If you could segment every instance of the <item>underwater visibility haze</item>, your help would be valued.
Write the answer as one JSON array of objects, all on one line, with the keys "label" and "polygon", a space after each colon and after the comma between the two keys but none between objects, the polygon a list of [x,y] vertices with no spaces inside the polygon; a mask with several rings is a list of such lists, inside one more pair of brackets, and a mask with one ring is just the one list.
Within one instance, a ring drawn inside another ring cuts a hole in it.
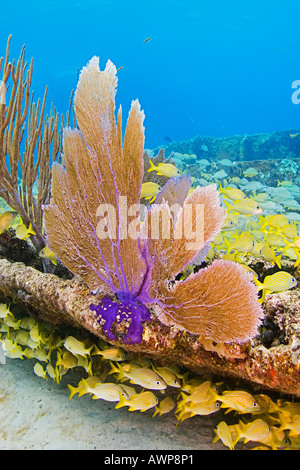
[{"label": "underwater visibility haze", "polygon": [[[9,34],[13,35],[11,50],[12,57],[17,57],[21,47],[25,42],[27,59],[34,58],[34,87],[36,96],[42,96],[45,86],[49,86],[48,107],[52,100],[60,113],[67,111],[69,93],[76,85],[79,70],[94,55],[98,55],[103,66],[109,58],[119,68],[120,66],[118,99],[127,114],[132,99],[138,98],[146,114],[146,148],[154,148],[165,143],[165,138],[175,141],[189,139],[199,134],[220,137],[242,134],[251,134],[297,128],[299,121],[299,108],[291,102],[292,81],[299,79],[299,2],[292,0],[285,1],[271,0],[244,2],[215,0],[159,1],[143,2],[136,0],[106,0],[25,2],[17,1],[1,4],[1,22],[0,41],[3,51]],[[150,36],[150,41],[143,43]]]}]

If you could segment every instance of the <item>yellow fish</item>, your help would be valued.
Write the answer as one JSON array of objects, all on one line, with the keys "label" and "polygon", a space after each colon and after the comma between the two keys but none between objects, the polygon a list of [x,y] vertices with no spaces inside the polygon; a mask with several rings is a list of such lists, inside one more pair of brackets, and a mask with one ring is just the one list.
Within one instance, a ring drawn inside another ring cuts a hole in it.
[{"label": "yellow fish", "polygon": [[151,416],[153,417],[157,415],[158,414],[160,416],[169,412],[175,407],[175,403],[174,399],[170,396],[167,396],[160,402],[158,406],[155,407],[155,410],[153,415]]},{"label": "yellow fish", "polygon": [[216,435],[213,441],[211,442],[215,443],[216,442],[220,439],[225,446],[229,447],[230,450],[233,450],[235,445],[232,435],[232,434],[229,427],[225,421],[221,421],[214,430],[214,431]]},{"label": "yellow fish", "polygon": [[6,337],[2,342],[2,347],[4,352],[7,357],[14,358],[18,358],[23,359],[24,352],[21,347],[21,346],[18,345],[16,341],[12,342],[9,338]]},{"label": "yellow fish", "polygon": [[234,188],[228,187],[225,189],[223,188],[221,182],[220,185],[219,191],[222,195],[223,194],[229,199],[233,201],[237,201],[248,198],[247,197],[246,194],[241,190],[237,188]]},{"label": "yellow fish", "polygon": [[298,136],[300,134],[298,133],[294,134],[290,134],[290,138],[294,138]]},{"label": "yellow fish", "polygon": [[12,313],[11,312],[5,317],[4,321],[7,326],[14,329],[14,330],[18,330],[20,327],[21,320],[16,320]]},{"label": "yellow fish", "polygon": [[259,301],[262,302],[267,294],[275,292],[283,292],[296,286],[297,284],[296,278],[289,273],[284,271],[279,271],[279,272],[265,277],[262,283],[256,279],[254,280],[257,286],[258,290],[262,290],[263,294]]},{"label": "yellow fish", "polygon": [[73,336],[68,336],[64,342],[64,347],[73,354],[76,355],[87,357],[89,354],[90,356],[91,351],[94,346],[93,345],[89,348],[86,348],[84,344]]},{"label": "yellow fish", "polygon": [[112,361],[124,361],[126,357],[125,351],[122,349],[118,347],[107,347],[102,350],[101,350],[96,346],[94,346],[94,350],[92,354],[93,355],[99,355],[103,357],[104,359]]},{"label": "yellow fish", "polygon": [[71,393],[70,392],[69,401],[77,392],[79,397],[85,394],[89,393],[93,393],[93,391],[94,387],[101,383],[101,379],[96,376],[92,376],[85,379],[83,379],[79,382],[77,387],[71,386],[73,385],[68,384],[68,387]]},{"label": "yellow fish", "polygon": [[4,319],[7,315],[11,313],[9,307],[8,308],[7,304],[1,303],[0,306],[0,318]]},{"label": "yellow fish", "polygon": [[195,265],[193,264],[188,264],[183,270],[180,274],[179,280],[184,280],[193,272]]},{"label": "yellow fish", "polygon": [[209,381],[206,381],[197,386],[192,388],[189,395],[187,395],[182,392],[181,391],[182,398],[181,402],[177,406],[181,408],[186,403],[192,402],[192,404],[198,404],[204,402],[206,402],[212,398],[213,393],[212,395],[213,390],[216,394],[217,393],[216,386],[213,382]]},{"label": "yellow fish", "polygon": [[41,341],[43,344],[44,342],[42,336],[39,330],[38,324],[34,324],[30,330],[29,332],[31,339],[39,345]]},{"label": "yellow fish", "polygon": [[75,367],[78,365],[78,361],[76,357],[70,351],[66,351],[62,355],[58,349],[57,353],[57,357],[56,366],[62,366],[64,370],[65,369],[67,370]]},{"label": "yellow fish", "polygon": [[37,362],[34,367],[33,369],[35,374],[40,377],[48,380],[46,372],[41,364]]},{"label": "yellow fish", "polygon": [[18,214],[14,211],[9,211],[2,213],[0,216],[0,233],[4,232],[3,231],[8,229]]},{"label": "yellow fish", "polygon": [[53,367],[51,363],[49,361],[46,366],[46,371],[50,377],[58,383],[59,383],[59,376],[58,369]]},{"label": "yellow fish", "polygon": [[156,167],[153,163],[149,158],[150,165],[150,169],[149,167],[148,172],[155,171],[157,175],[162,175],[168,177],[175,177],[180,175],[180,173],[178,169],[173,164],[167,163],[159,163]]},{"label": "yellow fish", "polygon": [[143,412],[157,405],[158,401],[157,397],[155,396],[153,392],[149,391],[145,391],[134,395],[129,399],[125,399],[120,393],[120,402],[114,407],[117,409],[125,406],[129,406],[129,411],[139,411]]},{"label": "yellow fish", "polygon": [[288,223],[288,224],[281,226],[283,227],[278,227],[278,229],[276,233],[276,235],[281,234],[290,239],[293,239],[298,236],[296,235],[298,234],[296,224]]},{"label": "yellow fish", "polygon": [[16,231],[16,236],[17,238],[25,240],[29,238],[31,234],[32,235],[36,235],[36,232],[33,230],[32,225],[30,222],[28,229],[25,224],[19,224],[16,228],[15,233]]},{"label": "yellow fish", "polygon": [[244,234],[239,237],[235,242],[231,243],[225,238],[224,240],[227,247],[229,254],[233,249],[234,253],[245,253],[245,254],[250,252],[254,250],[255,244],[253,237],[249,234]]},{"label": "yellow fish", "polygon": [[263,258],[267,261],[271,262],[275,264],[281,269],[281,256],[283,255],[276,255],[275,250],[268,246],[269,245],[265,245],[260,249],[260,253]]},{"label": "yellow fish", "polygon": [[56,256],[54,252],[50,250],[51,249],[47,246],[45,246],[41,251],[40,249],[39,256],[45,259],[49,259],[54,265],[57,265],[58,262]]},{"label": "yellow fish", "polygon": [[237,443],[240,439],[244,438],[244,443],[251,441],[255,441],[260,442],[264,441],[269,440],[272,435],[271,428],[267,422],[262,419],[257,419],[252,422],[245,424],[243,421],[239,420],[239,424],[236,427],[237,435],[235,443]]},{"label": "yellow fish", "polygon": [[220,403],[219,401],[209,402],[205,401],[199,403],[195,405],[188,405],[188,404],[184,406],[177,417],[177,421],[181,422],[188,418],[198,415],[204,416],[212,414],[217,412],[220,408]]},{"label": "yellow fish", "polygon": [[150,199],[150,203],[154,201],[157,195],[160,191],[161,190],[161,186],[158,184],[154,182],[144,182],[146,183],[142,183],[141,190],[141,198]]},{"label": "yellow fish", "polygon": [[221,395],[215,394],[216,399],[221,402],[221,408],[228,408],[225,413],[234,410],[240,413],[251,413],[260,409],[260,406],[257,400],[249,393],[245,391],[237,390],[235,391],[224,391]]},{"label": "yellow fish", "polygon": [[256,201],[252,199],[248,198],[235,202],[233,205],[229,204],[225,199],[224,202],[228,211],[234,211],[244,215],[257,215],[262,213],[263,211],[262,209]]},{"label": "yellow fish", "polygon": [[117,365],[118,369],[114,364],[111,363],[112,368],[110,373],[119,373],[119,380],[124,380],[128,379],[132,383],[141,386],[145,388],[157,390],[161,390],[166,389],[167,385],[162,377],[152,370],[147,368],[139,367],[131,367],[130,364],[127,364],[122,367],[118,364]]},{"label": "yellow fish", "polygon": [[169,386],[176,388],[180,388],[181,384],[181,382],[179,378],[174,374],[174,372],[167,368],[161,367],[156,367],[152,366],[154,371],[161,377],[162,377],[166,384]]},{"label": "yellow fish", "polygon": [[280,409],[278,405],[272,401],[272,400],[268,395],[264,394],[257,394],[259,395],[254,395],[254,397],[258,402],[260,406],[260,409],[257,413],[256,411],[252,414],[269,413],[277,413]]},{"label": "yellow fish", "polygon": [[245,170],[244,175],[246,177],[253,177],[258,175],[258,171],[253,167],[249,167],[249,168]]},{"label": "yellow fish", "polygon": [[282,237],[273,233],[268,233],[265,237],[265,242],[271,246],[274,247],[278,247],[285,248],[286,246],[286,244]]},{"label": "yellow fish", "polygon": [[103,399],[103,400],[112,402],[120,400],[120,396],[123,398],[127,399],[128,397],[127,393],[125,391],[120,385],[113,383],[99,383],[91,389],[91,393],[93,394],[93,399]]}]

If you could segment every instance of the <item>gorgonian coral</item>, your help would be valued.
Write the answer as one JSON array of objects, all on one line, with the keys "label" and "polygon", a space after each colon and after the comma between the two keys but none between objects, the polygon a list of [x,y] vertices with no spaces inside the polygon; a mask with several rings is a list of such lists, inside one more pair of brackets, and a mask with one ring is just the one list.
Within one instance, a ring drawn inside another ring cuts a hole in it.
[{"label": "gorgonian coral", "polygon": [[215,186],[198,187],[187,197],[190,183],[187,177],[171,180],[165,185],[157,199],[159,202],[141,210],[140,203],[141,186],[143,177],[144,115],[137,100],[132,102],[123,142],[121,111],[120,107],[115,120],[115,98],[117,82],[115,67],[109,60],[104,71],[99,71],[99,58],[93,57],[81,73],[75,95],[74,105],[79,129],[65,128],[63,138],[63,165],[53,164],[52,200],[45,208],[45,219],[48,244],[65,266],[82,277],[91,289],[97,288],[103,292],[104,296],[100,304],[90,306],[108,339],[115,340],[119,325],[126,325],[122,336],[124,343],[139,343],[142,338],[144,322],[156,318],[164,323],[218,342],[245,342],[256,333],[262,311],[257,299],[257,291],[249,273],[235,263],[220,260],[192,275],[184,281],[175,281],[175,277],[187,264],[204,255],[210,242],[221,229],[225,215]]}]

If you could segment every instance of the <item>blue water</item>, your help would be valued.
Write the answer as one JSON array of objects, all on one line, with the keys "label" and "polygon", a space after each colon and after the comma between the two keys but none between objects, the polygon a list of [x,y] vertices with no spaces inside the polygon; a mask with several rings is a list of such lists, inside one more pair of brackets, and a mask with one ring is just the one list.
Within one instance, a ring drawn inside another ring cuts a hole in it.
[{"label": "blue water", "polygon": [[[65,113],[68,107],[70,92],[76,85],[78,72],[93,55],[99,55],[102,69],[109,58],[118,67],[124,66],[119,72],[118,103],[122,103],[125,117],[132,99],[138,98],[145,112],[146,148],[152,148],[166,143],[166,138],[177,141],[191,138],[198,134],[216,137],[300,128],[300,106],[292,103],[292,82],[300,79],[300,51],[299,30],[300,0],[273,1],[175,0],[133,0],[35,1],[1,2],[0,55],[4,55],[8,35],[12,33],[11,58],[18,57],[22,45],[26,43],[26,59],[34,58],[34,73],[33,86],[36,98],[43,95],[45,85],[49,85],[48,110],[52,100],[60,113]],[[143,43],[148,36],[150,41]]]}]

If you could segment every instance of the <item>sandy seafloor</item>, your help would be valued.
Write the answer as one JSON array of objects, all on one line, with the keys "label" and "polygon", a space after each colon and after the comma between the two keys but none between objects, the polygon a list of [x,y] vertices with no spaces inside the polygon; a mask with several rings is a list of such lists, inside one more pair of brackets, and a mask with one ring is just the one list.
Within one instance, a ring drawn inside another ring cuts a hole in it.
[{"label": "sandy seafloor", "polygon": [[[70,375],[57,384],[52,380],[46,380],[35,375],[33,371],[34,361],[6,358],[6,363],[0,366],[0,450],[94,450],[209,450],[228,449],[219,441],[212,445],[215,425],[223,419],[223,410],[212,416],[190,418],[176,426],[177,421],[173,411],[160,417],[152,417],[154,409],[146,412],[129,412],[127,407],[115,410],[115,404],[101,400],[93,400],[91,396],[74,397],[69,401],[69,391],[67,384],[70,380]],[[72,382],[78,383],[82,376],[78,374],[77,382],[73,371]]]}]

